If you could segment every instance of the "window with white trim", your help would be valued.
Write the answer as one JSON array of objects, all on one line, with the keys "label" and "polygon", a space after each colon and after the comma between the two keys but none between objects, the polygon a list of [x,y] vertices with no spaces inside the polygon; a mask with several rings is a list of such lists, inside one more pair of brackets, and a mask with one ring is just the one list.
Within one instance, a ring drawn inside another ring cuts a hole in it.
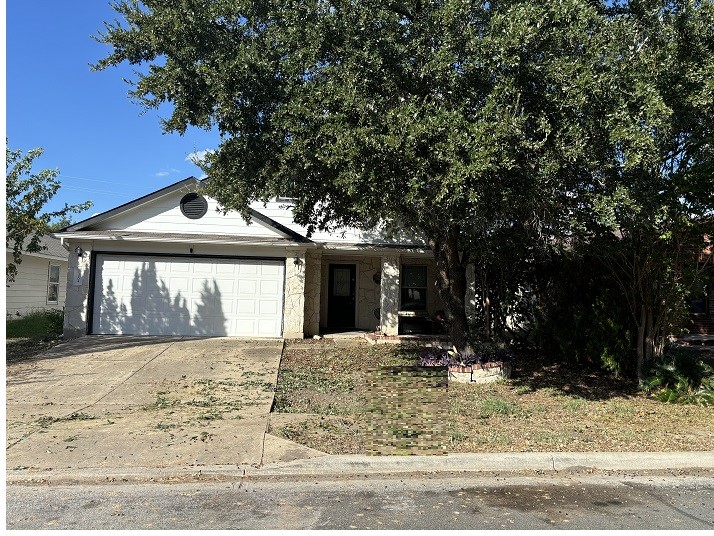
[{"label": "window with white trim", "polygon": [[47,302],[47,304],[57,304],[59,299],[60,275],[60,265],[51,263],[50,262],[48,272]]},{"label": "window with white trim", "polygon": [[408,311],[426,311],[427,307],[427,302],[426,298],[427,292],[427,267],[424,265],[402,265],[402,272],[401,305],[399,310]]}]

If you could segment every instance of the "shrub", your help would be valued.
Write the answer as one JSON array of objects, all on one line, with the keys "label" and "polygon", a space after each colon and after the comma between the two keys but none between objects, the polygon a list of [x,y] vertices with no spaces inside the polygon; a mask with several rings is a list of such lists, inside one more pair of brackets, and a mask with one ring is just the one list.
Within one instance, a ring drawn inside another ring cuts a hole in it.
[{"label": "shrub", "polygon": [[7,338],[35,338],[54,339],[62,336],[64,314],[62,310],[38,310],[21,317],[6,320],[6,334]]},{"label": "shrub", "polygon": [[714,368],[697,356],[685,351],[680,350],[664,356],[661,362],[651,368],[645,390],[653,395],[659,400],[668,403],[714,405]]}]

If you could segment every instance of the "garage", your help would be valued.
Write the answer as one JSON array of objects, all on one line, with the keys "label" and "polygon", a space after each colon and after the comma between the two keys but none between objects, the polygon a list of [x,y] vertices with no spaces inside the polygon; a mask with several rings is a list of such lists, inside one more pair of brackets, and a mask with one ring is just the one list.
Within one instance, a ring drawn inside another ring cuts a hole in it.
[{"label": "garage", "polygon": [[94,270],[91,332],[97,334],[280,337],[282,333],[283,311],[284,260],[250,258],[182,257],[171,257],[97,253],[94,260]]}]

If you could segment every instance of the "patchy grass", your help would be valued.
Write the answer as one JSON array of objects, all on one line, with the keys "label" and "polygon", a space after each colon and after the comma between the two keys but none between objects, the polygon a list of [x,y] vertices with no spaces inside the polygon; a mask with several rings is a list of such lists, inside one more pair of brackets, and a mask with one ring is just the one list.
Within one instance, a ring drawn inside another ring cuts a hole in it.
[{"label": "patchy grass", "polygon": [[6,362],[15,362],[35,356],[49,349],[60,342],[63,329],[63,311],[47,310],[49,311],[37,311],[21,317],[6,317]]},{"label": "patchy grass", "polygon": [[528,355],[519,356],[512,380],[483,385],[449,384],[446,398],[437,395],[445,390],[434,380],[417,374],[418,350],[360,343],[347,345],[326,341],[287,344],[281,364],[270,432],[328,453],[429,453],[448,452],[603,451],[709,451],[714,441],[714,410],[701,406],[665,404],[639,391],[634,382],[614,378],[600,371],[577,365],[553,364]]},{"label": "patchy grass", "polygon": [[281,363],[273,411],[279,414],[303,414],[304,418],[271,421],[271,432],[329,453],[381,453],[410,454],[416,451],[443,451],[442,447],[447,441],[445,425],[439,417],[446,408],[446,369],[426,369],[418,367],[419,355],[416,350],[397,347],[369,346],[360,341],[335,343],[328,340],[319,345],[312,341],[308,344],[300,342],[287,344]]}]

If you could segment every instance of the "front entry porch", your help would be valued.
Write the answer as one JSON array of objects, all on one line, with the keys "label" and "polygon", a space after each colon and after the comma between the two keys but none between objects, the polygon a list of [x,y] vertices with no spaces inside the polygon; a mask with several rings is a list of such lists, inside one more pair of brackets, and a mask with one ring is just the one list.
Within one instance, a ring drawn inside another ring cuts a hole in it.
[{"label": "front entry porch", "polygon": [[396,251],[383,248],[373,247],[351,251],[323,249],[307,251],[305,255],[305,311],[304,336],[327,335],[342,333],[358,334],[365,333],[393,337],[401,335],[432,335],[440,330],[435,327],[443,307],[435,288],[436,273],[432,254],[427,250]]}]

